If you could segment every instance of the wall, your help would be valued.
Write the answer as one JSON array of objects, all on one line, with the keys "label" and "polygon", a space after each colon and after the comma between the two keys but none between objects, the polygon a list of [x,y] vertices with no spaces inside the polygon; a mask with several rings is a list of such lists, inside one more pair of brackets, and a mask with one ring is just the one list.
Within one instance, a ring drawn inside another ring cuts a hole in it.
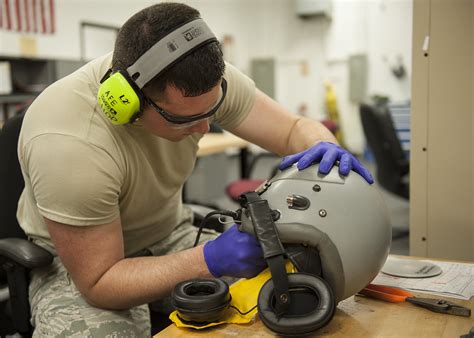
[{"label": "wall", "polygon": [[[410,96],[409,80],[411,59],[411,0],[388,1],[378,0],[365,1],[347,0],[333,0],[332,20],[317,18],[303,20],[295,14],[295,0],[189,0],[181,1],[197,8],[220,39],[227,34],[234,36],[233,63],[243,71],[249,74],[250,59],[260,57],[276,57],[276,98],[295,113],[301,104],[306,104],[309,116],[319,119],[324,117],[324,93],[323,82],[327,80],[333,83],[338,97],[343,129],[348,147],[354,152],[361,153],[364,146],[364,138],[361,130],[357,105],[349,101],[348,74],[347,62],[350,55],[361,53],[367,54],[369,62],[368,95],[376,93],[390,96],[393,100],[407,100]],[[142,0],[131,1],[121,0],[56,0],[57,33],[51,36],[42,36],[13,33],[0,30],[0,55],[19,55],[25,42],[33,39],[38,57],[76,59],[80,58],[79,23],[83,21],[119,26],[133,13],[144,7],[157,2]],[[399,82],[391,75],[389,67],[396,59],[397,55],[401,55],[408,71],[408,78]],[[111,40],[103,42],[112,46]]]},{"label": "wall", "polygon": [[[325,38],[325,49],[326,63],[324,78],[334,84],[336,92],[339,98],[339,105],[342,122],[342,128],[350,148],[357,152],[362,150],[365,143],[361,127],[357,104],[349,100],[348,59],[350,55],[361,54],[366,54],[368,58],[368,82],[367,95],[371,96],[375,94],[384,95],[390,97],[392,101],[406,101],[410,99],[412,8],[412,1],[385,1],[381,0],[365,1],[335,0],[333,4],[333,18]],[[390,72],[390,66],[400,54],[409,75],[401,81],[395,78]]]},{"label": "wall", "polygon": [[147,5],[147,1],[105,0],[101,1],[93,0],[56,0],[56,33],[51,35],[46,35],[26,33],[18,33],[4,30],[0,30],[0,55],[19,56],[21,53],[23,43],[33,40],[34,48],[32,48],[37,51],[32,56],[45,58],[68,59],[80,59],[80,22],[85,21],[117,26],[119,26],[133,13]]}]

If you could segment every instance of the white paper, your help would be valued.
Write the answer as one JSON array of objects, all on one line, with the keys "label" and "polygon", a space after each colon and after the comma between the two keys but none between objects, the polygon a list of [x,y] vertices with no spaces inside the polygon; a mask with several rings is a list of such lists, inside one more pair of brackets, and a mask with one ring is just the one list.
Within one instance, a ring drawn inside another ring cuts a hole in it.
[{"label": "white paper", "polygon": [[467,300],[474,296],[474,264],[464,263],[438,262],[440,261],[423,260],[438,265],[443,270],[442,274],[434,277],[424,278],[403,278],[387,275],[383,273],[379,273],[375,279],[370,283],[376,284],[392,286],[415,291],[422,292]]}]

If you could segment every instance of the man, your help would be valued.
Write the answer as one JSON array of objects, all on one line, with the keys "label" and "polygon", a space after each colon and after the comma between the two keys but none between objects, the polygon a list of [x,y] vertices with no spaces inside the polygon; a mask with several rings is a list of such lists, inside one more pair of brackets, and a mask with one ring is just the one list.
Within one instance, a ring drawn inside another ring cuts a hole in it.
[{"label": "man", "polygon": [[33,271],[30,286],[30,302],[35,336],[146,336],[151,333],[147,303],[167,297],[176,283],[191,278],[216,276],[253,277],[265,267],[260,247],[254,237],[238,231],[235,226],[220,236],[208,231],[201,238],[206,244],[191,248],[197,231],[191,224],[191,213],[181,204],[181,188],[193,169],[199,139],[208,131],[211,120],[233,133],[280,155],[295,154],[283,159],[282,168],[295,163],[302,169],[322,159],[321,169],[328,172],[336,160],[340,161],[340,172],[346,176],[352,167],[370,181],[370,175],[353,156],[332,143],[336,139],[320,123],[293,115],[254,87],[253,82],[230,65],[224,63],[217,43],[207,43],[195,49],[147,83],[141,90],[145,101],[138,117],[123,125],[112,125],[98,103],[97,96],[101,80],[111,66],[113,72],[124,71],[157,42],[177,27],[199,17],[199,12],[183,4],[161,3],[140,11],[127,21],[119,32],[113,54],[98,58],[71,75],[50,86],[33,103],[26,114],[19,142],[19,156],[26,186],[19,203],[18,216],[20,224],[31,239],[57,256],[50,267]]}]

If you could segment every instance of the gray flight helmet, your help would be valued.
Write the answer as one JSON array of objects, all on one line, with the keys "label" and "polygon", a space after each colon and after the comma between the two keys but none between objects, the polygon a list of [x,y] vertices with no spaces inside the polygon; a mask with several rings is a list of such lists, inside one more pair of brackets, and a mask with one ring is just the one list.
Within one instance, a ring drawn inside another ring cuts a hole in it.
[{"label": "gray flight helmet", "polygon": [[[333,290],[336,302],[346,299],[364,288],[380,271],[388,255],[391,243],[391,226],[386,205],[379,191],[374,185],[370,185],[357,173],[351,172],[346,178],[340,175],[336,166],[326,175],[318,174],[318,165],[314,165],[304,170],[298,170],[295,165],[279,173],[256,190],[262,198],[266,200],[276,216],[275,224],[282,244],[300,244],[316,249],[320,259],[321,277],[326,280]],[[253,224],[243,211],[240,229],[254,235]]]}]

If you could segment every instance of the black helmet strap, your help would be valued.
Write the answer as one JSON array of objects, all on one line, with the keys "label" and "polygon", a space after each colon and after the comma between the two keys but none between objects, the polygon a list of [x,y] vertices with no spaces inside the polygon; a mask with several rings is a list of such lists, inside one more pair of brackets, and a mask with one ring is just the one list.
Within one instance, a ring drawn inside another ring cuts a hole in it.
[{"label": "black helmet strap", "polygon": [[274,286],[274,291],[276,300],[275,305],[275,315],[280,316],[288,312],[290,304],[290,298],[288,276],[286,272],[284,259],[285,251],[278,234],[267,199],[263,199],[255,192],[250,192],[241,195],[241,201],[247,215],[251,219],[257,239],[262,247],[264,257],[269,267],[271,273]]}]

